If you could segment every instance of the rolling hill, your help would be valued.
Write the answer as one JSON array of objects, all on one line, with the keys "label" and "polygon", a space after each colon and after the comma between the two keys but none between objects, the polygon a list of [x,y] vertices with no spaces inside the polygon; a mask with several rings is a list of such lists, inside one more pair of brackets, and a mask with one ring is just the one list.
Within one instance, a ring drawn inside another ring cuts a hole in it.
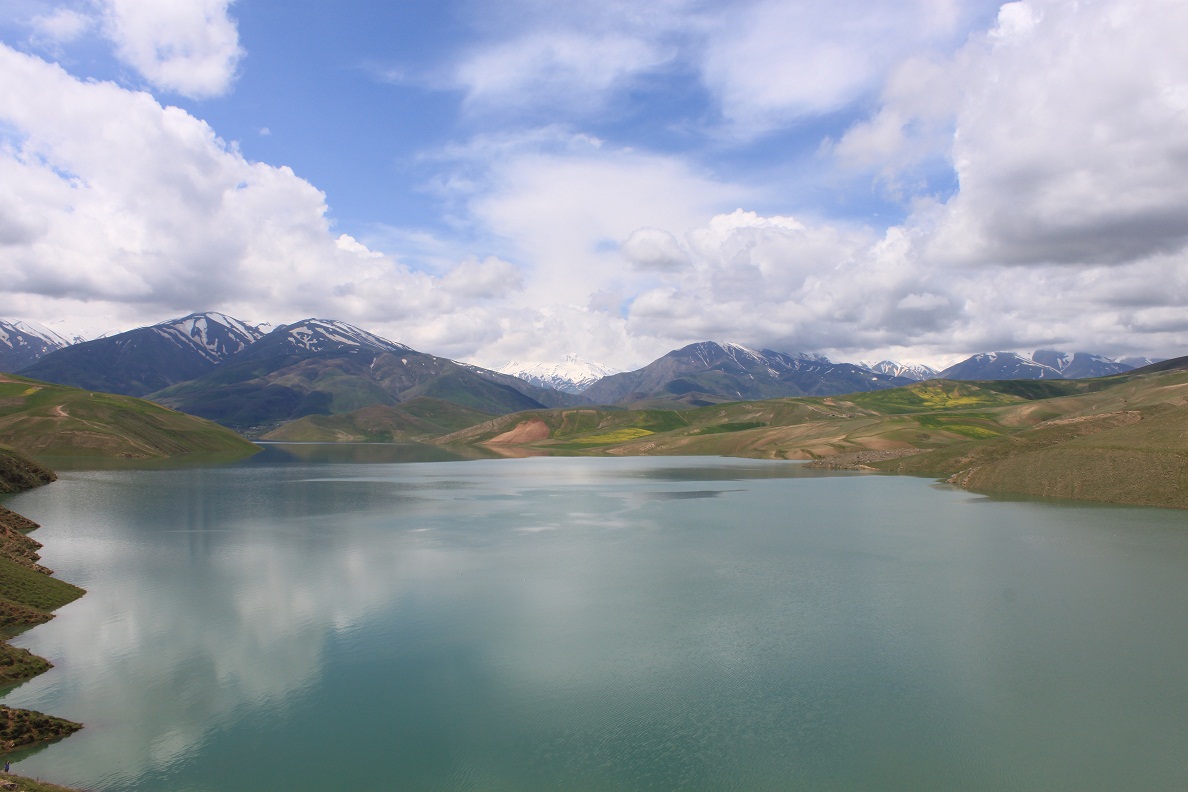
[{"label": "rolling hill", "polygon": [[974,491],[1007,495],[1059,497],[1188,509],[1188,371],[1176,371],[1085,380],[968,382],[932,380],[901,388],[834,396],[717,404],[689,410],[630,410],[609,408],[536,411],[498,417],[434,440],[439,443],[479,444],[508,453],[568,453],[634,455],[702,454],[812,460],[820,466],[857,467],[943,478]]},{"label": "rolling hill", "polygon": [[230,458],[246,456],[259,451],[258,447],[222,426],[136,398],[95,392],[37,381],[14,375],[0,375],[0,443],[35,458],[56,457],[107,457],[133,459],[165,458],[192,455],[215,458]]},{"label": "rolling hill", "polygon": [[262,436],[261,440],[293,442],[416,442],[450,433],[479,423],[492,418],[490,414],[468,409],[446,401],[425,397],[420,397],[407,402],[394,405],[374,404],[348,413],[336,415],[311,415],[289,422]]}]

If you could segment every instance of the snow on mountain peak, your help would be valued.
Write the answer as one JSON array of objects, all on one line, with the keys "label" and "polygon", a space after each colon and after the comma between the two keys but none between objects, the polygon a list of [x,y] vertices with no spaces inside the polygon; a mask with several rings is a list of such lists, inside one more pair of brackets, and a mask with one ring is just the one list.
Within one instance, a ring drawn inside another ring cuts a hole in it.
[{"label": "snow on mountain peak", "polygon": [[263,332],[258,328],[250,326],[230,316],[216,312],[202,312],[152,325],[150,329],[180,346],[192,348],[212,363],[217,363],[239,352],[263,336]]},{"label": "snow on mountain peak", "polygon": [[496,371],[517,377],[534,385],[568,393],[579,394],[583,392],[600,378],[621,372],[602,364],[587,361],[575,354],[571,353],[565,355],[562,362],[531,362],[511,361]]},{"label": "snow on mountain peak", "polygon": [[285,330],[292,345],[314,352],[342,346],[352,346],[369,348],[392,352],[410,350],[407,346],[383,338],[341,321],[312,318],[291,325],[279,327],[278,331]]},{"label": "snow on mountain peak", "polygon": [[934,378],[939,374],[935,369],[923,364],[909,363],[887,360],[883,360],[876,363],[861,362],[859,365],[876,374],[895,377],[900,377],[917,381],[922,381]]}]

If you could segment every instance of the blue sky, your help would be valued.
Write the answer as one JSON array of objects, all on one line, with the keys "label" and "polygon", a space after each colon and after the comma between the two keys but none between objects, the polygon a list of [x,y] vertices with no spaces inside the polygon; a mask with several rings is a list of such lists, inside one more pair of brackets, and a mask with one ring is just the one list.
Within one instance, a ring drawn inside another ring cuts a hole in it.
[{"label": "blue sky", "polygon": [[38,321],[66,334],[96,335],[207,309],[274,324],[314,315],[347,321],[422,350],[495,367],[509,360],[559,360],[567,352],[626,369],[687,343],[710,339],[859,361],[886,358],[944,364],[978,351],[1053,347],[1115,355],[1178,356],[1188,345],[1188,54],[1188,9],[1171,0],[1026,0],[1004,4],[976,0],[737,0],[405,2],[258,2],[254,0],[8,0],[0,12],[0,318]]}]

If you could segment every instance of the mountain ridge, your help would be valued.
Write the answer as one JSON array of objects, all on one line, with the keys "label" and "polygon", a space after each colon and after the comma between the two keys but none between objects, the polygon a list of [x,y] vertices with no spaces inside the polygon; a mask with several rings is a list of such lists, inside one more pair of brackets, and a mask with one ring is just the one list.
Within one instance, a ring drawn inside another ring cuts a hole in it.
[{"label": "mountain ridge", "polygon": [[95,391],[140,397],[177,383],[200,376],[257,341],[263,335],[258,329],[219,312],[197,313],[55,350],[16,372],[33,379]]}]

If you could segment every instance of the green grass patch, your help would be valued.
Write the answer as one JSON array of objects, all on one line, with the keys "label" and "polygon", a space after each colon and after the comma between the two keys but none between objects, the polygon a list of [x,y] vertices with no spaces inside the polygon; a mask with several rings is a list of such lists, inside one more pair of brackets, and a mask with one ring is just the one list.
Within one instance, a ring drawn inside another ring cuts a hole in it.
[{"label": "green grass patch", "polygon": [[0,706],[0,742],[10,749],[21,746],[65,737],[82,728],[80,724],[33,711],[13,709],[5,706]]},{"label": "green grass patch", "polygon": [[1023,397],[1012,394],[990,390],[973,384],[944,381],[931,381],[907,387],[857,394],[848,397],[849,401],[864,408],[890,414],[1000,406],[1016,403]]},{"label": "green grass patch", "polygon": [[733,422],[714,425],[701,428],[697,433],[701,435],[739,432],[768,426],[767,422],[757,421],[750,421],[746,422]]},{"label": "green grass patch", "polygon": [[6,643],[0,643],[0,686],[7,686],[36,676],[50,669],[52,665],[46,660],[33,654],[25,649],[12,646]]},{"label": "green grass patch", "polygon": [[974,439],[986,439],[1000,436],[1004,432],[995,427],[970,422],[979,418],[990,421],[990,416],[983,414],[970,414],[963,413],[955,415],[922,415],[916,416],[916,420],[921,427],[926,429],[943,430]]},{"label": "green grass patch", "polygon": [[33,570],[5,558],[0,558],[0,597],[41,611],[51,611],[73,601],[85,593],[81,588]]},{"label": "green grass patch", "polygon": [[572,440],[571,444],[586,445],[599,445],[625,442],[654,434],[651,430],[639,428],[625,428],[605,433]]}]

